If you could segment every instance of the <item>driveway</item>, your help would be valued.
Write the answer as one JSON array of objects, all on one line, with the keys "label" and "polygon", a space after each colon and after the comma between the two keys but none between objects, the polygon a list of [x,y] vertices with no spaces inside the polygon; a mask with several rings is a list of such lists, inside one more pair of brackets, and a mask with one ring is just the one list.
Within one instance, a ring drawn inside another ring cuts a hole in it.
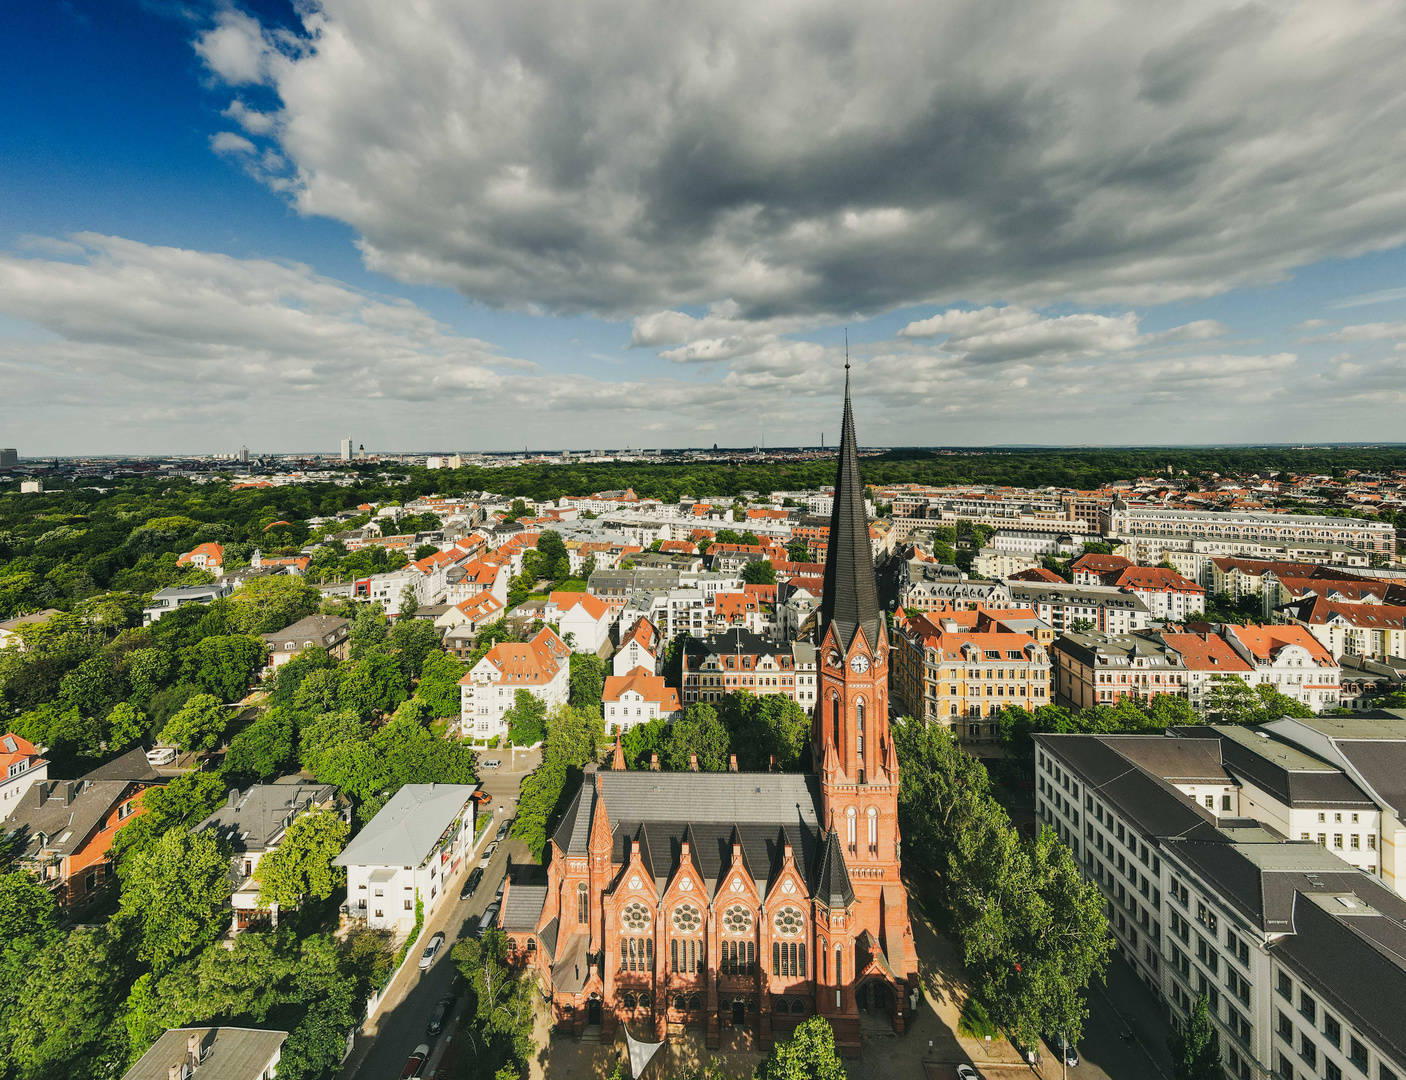
[{"label": "driveway", "polygon": [[[426,1036],[425,1029],[436,1002],[450,991],[456,972],[450,953],[455,942],[470,935],[505,875],[509,855],[516,863],[531,861],[530,852],[522,842],[511,837],[498,847],[473,898],[461,901],[456,898],[469,872],[479,861],[467,858],[459,874],[447,884],[456,900],[446,904],[428,920],[415,951],[395,977],[376,1017],[357,1038],[353,1052],[341,1074],[342,1080],[389,1080],[398,1076],[415,1047],[425,1042],[431,1045],[429,1077],[451,1043],[462,1012],[462,1001],[438,1039]],[[496,818],[481,842],[490,843],[499,823],[512,815],[529,759],[534,767],[539,756],[534,752],[518,751],[516,768],[510,767],[510,754],[492,751],[481,755],[481,760],[500,756],[505,765],[497,770],[481,770],[481,784],[494,798],[489,807]],[[429,971],[421,973],[417,966],[418,953],[434,932],[444,930],[447,940]]]}]

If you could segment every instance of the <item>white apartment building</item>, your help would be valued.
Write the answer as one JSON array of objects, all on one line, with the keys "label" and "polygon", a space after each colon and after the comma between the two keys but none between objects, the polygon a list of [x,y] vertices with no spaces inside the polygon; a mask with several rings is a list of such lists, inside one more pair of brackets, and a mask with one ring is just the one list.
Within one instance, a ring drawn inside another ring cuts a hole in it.
[{"label": "white apartment building", "polygon": [[1179,1029],[1203,993],[1208,999],[1227,1076],[1245,1080],[1353,1076],[1390,1080],[1406,1077],[1406,1033],[1399,1021],[1406,994],[1406,956],[1397,945],[1406,933],[1406,902],[1377,876],[1354,867],[1327,843],[1289,838],[1260,815],[1365,813],[1370,800],[1343,774],[1318,761],[1311,767],[1278,743],[1262,749],[1255,734],[1219,729],[1185,729],[1189,737],[1036,735],[1037,814],[1069,846],[1086,877],[1098,884],[1118,948]]},{"label": "white apartment building", "polygon": [[365,921],[367,928],[407,934],[415,925],[416,901],[421,901],[426,924],[449,892],[448,884],[473,848],[475,808],[471,798],[478,785],[418,784],[403,786],[332,862],[348,869],[346,914]]},{"label": "white apartment building", "polygon": [[1024,552],[1002,550],[994,547],[981,548],[973,560],[972,567],[974,572],[984,578],[998,579],[1007,578],[1024,571],[1040,566],[1040,556]]},{"label": "white apartment building", "polygon": [[1033,608],[1040,620],[1053,627],[1057,633],[1072,631],[1079,622],[1090,623],[1093,629],[1112,635],[1126,634],[1149,627],[1151,616],[1146,604],[1131,592],[1110,586],[1068,585],[1040,582],[1017,582],[1008,582],[1010,606]]},{"label": "white apartment building", "polygon": [[569,648],[549,627],[545,627],[528,643],[498,642],[461,680],[461,730],[465,737],[487,741],[507,734],[508,726],[503,716],[514,704],[517,690],[524,690],[543,701],[549,708],[566,703],[569,695]]},{"label": "white apartment building", "polygon": [[32,743],[13,733],[6,733],[0,739],[0,822],[6,820],[32,785],[39,781],[48,780],[47,771],[49,763]]},{"label": "white apartment building", "polygon": [[1192,541],[1210,540],[1233,544],[1303,544],[1354,548],[1371,555],[1392,556],[1395,544],[1395,528],[1390,522],[1256,511],[1201,511],[1154,507],[1130,507],[1116,502],[1107,512],[1107,534],[1139,550],[1138,556],[1122,552],[1141,561],[1141,548],[1191,550]]}]

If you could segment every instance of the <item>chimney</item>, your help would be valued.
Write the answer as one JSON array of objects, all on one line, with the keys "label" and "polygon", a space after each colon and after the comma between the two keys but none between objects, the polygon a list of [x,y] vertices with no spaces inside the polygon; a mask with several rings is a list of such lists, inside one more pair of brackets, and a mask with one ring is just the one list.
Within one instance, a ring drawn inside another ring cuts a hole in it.
[{"label": "chimney", "polygon": [[41,781],[35,785],[38,795],[38,805],[42,807],[47,803],[50,792],[50,787],[47,781]]},{"label": "chimney", "polygon": [[769,756],[768,772],[777,772],[776,760],[776,756],[773,754]]},{"label": "chimney", "polygon": [[728,771],[734,773],[738,772],[737,754],[733,753],[729,755],[729,762]]},{"label": "chimney", "polygon": [[187,1050],[190,1066],[192,1070],[196,1069],[200,1064],[201,1058],[200,1036],[197,1032],[192,1032],[188,1035],[187,1042]]},{"label": "chimney", "polygon": [[78,794],[82,791],[83,783],[81,780],[69,780],[64,782],[63,791],[64,806],[72,806]]},{"label": "chimney", "polygon": [[698,757],[696,753],[689,755],[689,767],[691,771],[698,772],[699,770]]},{"label": "chimney", "polygon": [[237,804],[239,797],[239,792],[237,788],[234,788],[229,791],[227,795],[227,808],[234,808]]},{"label": "chimney", "polygon": [[650,759],[650,771],[660,771],[660,764],[657,752],[651,752]]}]

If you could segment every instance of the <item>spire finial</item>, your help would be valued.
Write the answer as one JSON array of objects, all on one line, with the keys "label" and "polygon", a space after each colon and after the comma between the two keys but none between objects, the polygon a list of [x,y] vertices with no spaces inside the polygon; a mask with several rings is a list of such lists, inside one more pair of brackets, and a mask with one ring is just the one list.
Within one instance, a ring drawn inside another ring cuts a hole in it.
[{"label": "spire finial", "polygon": [[846,326],[844,331],[845,349],[845,396],[847,400],[849,396],[849,381],[850,363],[848,349],[848,335]]}]

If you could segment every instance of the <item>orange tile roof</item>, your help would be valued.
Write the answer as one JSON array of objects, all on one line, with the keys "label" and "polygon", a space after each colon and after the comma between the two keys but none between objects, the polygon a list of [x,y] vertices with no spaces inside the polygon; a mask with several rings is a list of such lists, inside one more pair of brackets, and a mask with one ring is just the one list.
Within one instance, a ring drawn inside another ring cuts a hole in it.
[{"label": "orange tile roof", "polygon": [[1212,633],[1183,632],[1179,633],[1163,633],[1161,637],[1166,646],[1180,654],[1187,669],[1246,672],[1252,670],[1250,665],[1222,638]]},{"label": "orange tile roof", "polygon": [[1066,584],[1065,579],[1056,573],[1043,567],[1037,567],[1020,571],[1011,575],[1008,580],[1047,582]]},{"label": "orange tile roof", "polygon": [[1356,627],[1367,629],[1406,629],[1406,606],[1335,602],[1320,596],[1312,596],[1298,606],[1297,617],[1310,624],[1321,625],[1332,619],[1346,622]]},{"label": "orange tile roof", "polygon": [[[34,744],[10,731],[0,738],[0,776],[7,776],[11,766],[35,757],[40,757],[39,753]],[[11,745],[15,746],[13,750],[8,749]]]},{"label": "orange tile roof", "polygon": [[585,592],[552,591],[548,601],[562,613],[579,606],[593,619],[597,621],[609,615],[609,606],[593,594]]},{"label": "orange tile roof", "polygon": [[1202,586],[1173,570],[1162,567],[1149,567],[1129,566],[1111,583],[1116,586],[1129,589],[1143,589],[1153,591],[1170,591],[1200,594],[1204,594],[1206,590]]},{"label": "orange tile roof", "polygon": [[[492,647],[481,662],[491,663],[500,674],[503,685],[520,686],[545,686],[559,673],[570,654],[570,649],[548,628],[544,628],[530,643],[501,642]],[[472,681],[472,672],[459,681],[463,685]]]},{"label": "orange tile roof", "polygon": [[666,685],[664,677],[655,675],[641,665],[623,676],[608,675],[605,679],[602,700],[607,703],[618,702],[626,692],[633,690],[646,701],[659,703],[660,711],[664,713],[678,712],[680,706],[677,689]]},{"label": "orange tile roof", "polygon": [[206,556],[207,561],[223,565],[223,549],[221,544],[213,542],[207,542],[198,545],[189,552],[181,555],[177,561],[177,565],[184,565],[192,562],[195,557],[201,555]]},{"label": "orange tile roof", "polygon": [[622,640],[620,645],[622,649],[632,642],[636,642],[642,647],[652,652],[656,648],[660,638],[659,631],[648,617],[640,617],[628,635]]},{"label": "orange tile roof", "polygon": [[486,616],[491,615],[504,608],[503,603],[489,591],[485,590],[468,599],[454,606],[460,611],[475,621]]},{"label": "orange tile roof", "polygon": [[1071,565],[1071,571],[1083,571],[1098,574],[1125,569],[1135,565],[1132,561],[1122,556],[1097,554],[1084,554],[1075,560]]},{"label": "orange tile roof", "polygon": [[1239,639],[1255,656],[1272,660],[1283,647],[1297,645],[1307,650],[1319,666],[1337,666],[1331,655],[1305,627],[1297,625],[1237,626],[1231,628]]}]

